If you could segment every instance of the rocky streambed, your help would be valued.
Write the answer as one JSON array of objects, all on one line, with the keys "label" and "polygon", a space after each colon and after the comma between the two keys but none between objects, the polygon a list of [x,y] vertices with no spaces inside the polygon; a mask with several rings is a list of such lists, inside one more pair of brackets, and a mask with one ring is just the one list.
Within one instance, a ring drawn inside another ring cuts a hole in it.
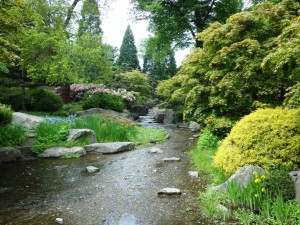
[{"label": "rocky streambed", "polygon": [[[198,178],[189,174],[191,167],[188,158],[188,151],[195,142],[192,138],[193,133],[184,129],[173,128],[168,130],[170,137],[166,142],[150,147],[112,155],[91,154],[81,158],[71,159],[41,159],[29,161],[19,161],[0,164],[0,224],[6,225],[13,224],[45,224],[49,225],[58,223],[80,225],[176,225],[213,224],[202,217],[199,211],[198,192],[204,188],[206,182],[202,177]],[[179,189],[180,193],[173,195],[158,195],[162,189],[167,187]],[[89,174],[85,172],[87,166],[93,166],[99,168],[99,172]],[[180,160],[166,160],[174,157]]]}]

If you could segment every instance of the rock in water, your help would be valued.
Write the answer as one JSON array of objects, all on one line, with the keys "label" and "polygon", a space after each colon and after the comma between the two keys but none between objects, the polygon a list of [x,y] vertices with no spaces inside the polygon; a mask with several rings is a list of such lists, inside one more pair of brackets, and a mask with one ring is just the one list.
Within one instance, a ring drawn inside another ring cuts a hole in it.
[{"label": "rock in water", "polygon": [[196,171],[189,171],[188,173],[191,177],[196,178],[200,177],[199,176],[199,173]]},{"label": "rock in water", "polygon": [[63,224],[63,218],[57,218],[56,217],[55,222],[59,224]]},{"label": "rock in water", "polygon": [[2,162],[6,162],[16,160],[16,158],[20,157],[21,156],[21,152],[17,149],[12,147],[0,147],[0,163]]},{"label": "rock in water", "polygon": [[165,162],[173,162],[180,161],[180,158],[172,157],[170,158],[163,158],[162,160]]},{"label": "rock in water", "polygon": [[164,152],[162,149],[155,147],[152,148],[148,151],[151,153],[159,153],[160,154]]},{"label": "rock in water", "polygon": [[192,132],[196,132],[200,131],[200,125],[197,123],[193,121],[191,123],[190,121],[189,128]]},{"label": "rock in water", "polygon": [[164,195],[179,195],[181,194],[181,190],[176,188],[164,188],[162,189],[158,192],[158,194],[159,196]]},{"label": "rock in water", "polygon": [[100,169],[96,167],[92,166],[87,166],[86,168],[86,172],[91,173],[95,173],[100,171]]},{"label": "rock in water", "polygon": [[81,147],[74,147],[70,148],[62,147],[55,147],[47,149],[42,153],[38,154],[38,157],[43,158],[57,158],[68,155],[76,155],[81,156],[86,155],[86,151]]},{"label": "rock in water", "polygon": [[121,152],[131,150],[134,148],[134,144],[131,142],[114,142],[110,143],[96,143],[85,146],[84,147],[86,151],[86,152],[91,153],[110,154],[118,153]]}]

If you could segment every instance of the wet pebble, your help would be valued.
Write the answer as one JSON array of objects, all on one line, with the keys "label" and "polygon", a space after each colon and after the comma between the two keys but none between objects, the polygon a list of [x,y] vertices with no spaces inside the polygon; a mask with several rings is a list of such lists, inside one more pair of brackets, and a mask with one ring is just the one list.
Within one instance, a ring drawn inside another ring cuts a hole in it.
[{"label": "wet pebble", "polygon": [[56,217],[55,222],[59,224],[63,224],[63,218],[57,218]]},{"label": "wet pebble", "polygon": [[169,162],[180,161],[180,158],[172,157],[170,158],[163,158],[162,160],[165,162]]}]

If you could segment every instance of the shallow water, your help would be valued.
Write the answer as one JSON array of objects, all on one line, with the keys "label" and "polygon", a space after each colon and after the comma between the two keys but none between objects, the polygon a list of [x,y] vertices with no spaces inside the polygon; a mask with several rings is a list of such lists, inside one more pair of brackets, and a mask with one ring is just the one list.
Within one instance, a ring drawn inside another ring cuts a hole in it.
[{"label": "shallow water", "polygon": [[[171,225],[213,224],[201,218],[199,211],[199,204],[197,200],[198,191],[203,189],[206,181],[202,178],[196,179],[189,177],[188,172],[191,168],[188,158],[187,151],[196,141],[188,139],[193,135],[189,131],[177,129],[168,130],[171,138],[163,143],[155,145],[165,151],[161,154],[149,154],[150,147],[114,155],[89,155],[76,159],[55,159],[22,161],[0,164],[0,224],[45,224],[50,225],[55,224],[55,218],[59,217],[64,219],[64,224],[79,225]],[[183,195],[176,197],[158,197],[157,192],[164,187],[175,187],[183,190]],[[92,165],[100,168],[100,172],[89,176],[83,172],[85,167]],[[161,162],[164,157],[181,157],[181,162]]]}]

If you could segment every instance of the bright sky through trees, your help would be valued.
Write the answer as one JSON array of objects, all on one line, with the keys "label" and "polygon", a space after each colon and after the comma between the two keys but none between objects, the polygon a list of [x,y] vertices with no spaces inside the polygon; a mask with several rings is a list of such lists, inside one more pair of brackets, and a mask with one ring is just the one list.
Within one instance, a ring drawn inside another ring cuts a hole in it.
[{"label": "bright sky through trees", "polygon": [[[132,30],[135,38],[135,45],[139,48],[142,39],[147,37],[149,33],[147,31],[147,21],[134,22],[130,15],[130,11],[131,7],[129,1],[130,0],[114,0],[109,4],[109,8],[105,11],[105,15],[102,15],[102,28],[104,35],[104,42],[116,47],[120,48],[122,41],[123,36],[125,32],[127,25],[130,24]],[[184,58],[186,54],[188,54],[190,50],[180,51],[176,52],[176,57],[177,65],[179,66]],[[139,63],[142,65],[142,62]]]}]

